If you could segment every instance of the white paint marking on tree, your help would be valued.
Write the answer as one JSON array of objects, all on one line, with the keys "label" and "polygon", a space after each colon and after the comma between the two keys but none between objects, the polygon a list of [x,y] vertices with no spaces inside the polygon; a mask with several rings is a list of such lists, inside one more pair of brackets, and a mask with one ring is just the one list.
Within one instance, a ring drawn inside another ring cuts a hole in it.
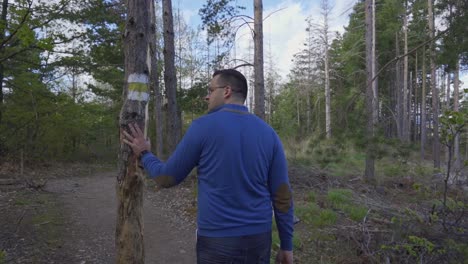
[{"label": "white paint marking on tree", "polygon": [[130,74],[128,78],[128,90],[127,99],[132,100],[141,101],[145,101],[146,103],[149,99],[149,97],[148,88],[149,78],[147,74]]}]

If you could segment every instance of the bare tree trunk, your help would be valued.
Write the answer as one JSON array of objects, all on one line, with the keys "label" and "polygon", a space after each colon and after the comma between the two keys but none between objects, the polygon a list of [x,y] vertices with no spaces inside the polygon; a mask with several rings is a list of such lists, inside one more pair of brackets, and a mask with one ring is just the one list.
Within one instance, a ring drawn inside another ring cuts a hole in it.
[{"label": "bare tree trunk", "polygon": [[367,142],[365,167],[364,180],[370,183],[375,183],[374,161],[373,148],[370,143],[373,141],[374,133],[374,117],[373,100],[374,98],[372,82],[373,77],[372,64],[376,57],[372,57],[372,47],[374,39],[373,30],[373,25],[374,21],[372,20],[373,16],[373,0],[365,0],[365,12],[366,30],[365,34],[366,52],[366,71],[367,75],[366,90],[366,102],[367,124],[366,128],[367,136]]},{"label": "bare tree trunk", "polygon": [[[453,107],[453,111],[458,112],[459,110],[459,93],[460,79],[459,81],[460,63],[458,57],[457,59],[456,66],[454,74],[454,86]],[[459,135],[462,133],[458,133],[455,138],[454,143],[454,169],[457,173],[461,168],[461,158],[459,146]]]},{"label": "bare tree trunk", "polygon": [[[403,140],[406,142],[410,141],[409,140],[409,132],[410,130],[409,125],[409,121],[408,114],[409,116],[408,101],[408,56],[405,56],[404,59],[403,68],[404,66],[403,73],[403,117],[403,124],[402,128]],[[404,26],[403,24],[404,42],[404,54],[408,54],[408,34],[407,29],[408,25],[407,18],[407,11],[406,9],[407,3],[405,0]]]},{"label": "bare tree trunk", "polygon": [[[372,63],[371,67],[372,71],[372,77],[373,79],[377,72],[376,59],[377,61],[376,50],[376,27],[375,23],[376,19],[375,17],[376,11],[376,7],[375,0],[372,0],[372,54]],[[372,83],[372,89],[373,99],[372,104],[373,112],[372,116],[374,129],[375,129],[376,125],[377,127],[379,114],[378,93],[378,79],[376,78]]]},{"label": "bare tree trunk", "polygon": [[450,72],[447,72],[446,93],[446,109],[449,110],[450,108]]},{"label": "bare tree trunk", "polygon": [[265,120],[265,100],[264,83],[263,46],[263,9],[262,0],[254,0],[254,59],[255,81],[255,114],[261,118]]},{"label": "bare tree trunk", "polygon": [[165,85],[168,103],[168,129],[169,127],[168,136],[170,136],[168,144],[169,148],[169,153],[172,153],[175,149],[181,136],[181,121],[177,105],[177,85],[175,63],[174,26],[173,28],[172,0],[163,0],[163,10],[164,40],[164,66],[165,64],[164,77]]},{"label": "bare tree trunk", "polygon": [[[148,56],[150,31],[149,29],[151,0],[128,0],[127,5],[128,12],[124,40],[125,66],[125,84],[123,93],[124,101],[120,115],[120,138],[123,139],[123,130],[128,130],[128,124],[135,122],[144,130],[145,108],[149,98],[148,88],[149,78],[150,57]],[[143,222],[142,215],[144,183],[144,175],[137,165],[137,157],[126,144],[121,144],[119,160],[119,172],[117,178],[118,211],[116,229],[116,263],[122,264],[127,263],[144,263]]]},{"label": "bare tree trunk", "polygon": [[[396,109],[397,117],[397,130],[398,138],[402,141],[404,141],[404,121],[403,115],[404,117],[403,96],[403,90],[401,79],[401,68],[400,61],[395,62],[395,76],[396,80],[395,81],[396,85],[397,97],[397,105]],[[395,33],[396,54],[397,58],[400,54],[400,51],[398,33]]]},{"label": "bare tree trunk", "polygon": [[415,72],[414,76],[415,80],[414,85],[414,113],[413,117],[414,129],[414,141],[415,143],[418,139],[418,135],[419,131],[418,130],[417,120],[418,113],[419,115],[419,121],[421,120],[420,117],[420,108],[418,96],[419,88],[418,90],[419,85],[418,70],[418,54],[416,51],[415,66]]},{"label": "bare tree trunk", "polygon": [[416,107],[414,107],[414,111],[412,111],[412,99],[414,91],[413,88],[413,73],[411,70],[409,73],[409,84],[408,82],[409,87],[408,92],[409,92],[408,97],[408,103],[407,105],[408,113],[406,116],[408,124],[408,141],[411,141],[412,137],[413,139],[412,132],[412,116],[415,115],[416,111]]},{"label": "bare tree trunk", "polygon": [[427,126],[426,125],[426,84],[427,80],[426,63],[425,47],[423,50],[422,59],[422,83],[421,104],[421,159],[424,159],[425,155],[425,147],[427,134],[426,130]]},{"label": "bare tree trunk", "polygon": [[150,83],[154,96],[154,105],[155,127],[156,134],[155,141],[156,155],[159,157],[163,157],[163,127],[162,104],[162,95],[160,87],[160,77],[161,71],[158,66],[158,62],[160,57],[159,48],[158,46],[160,37],[157,29],[156,14],[156,6],[153,0],[152,4],[151,17],[151,33],[152,33],[150,42],[151,48],[151,70]]},{"label": "bare tree trunk", "polygon": [[[436,82],[436,75],[435,54],[434,45],[431,41],[430,50],[430,56],[431,78],[432,104],[432,112],[433,134],[433,154],[434,168],[440,168],[440,153],[439,130],[439,96],[437,87]],[[428,11],[429,33],[429,37],[432,38],[434,37],[434,24],[433,5],[432,0],[428,0]]]},{"label": "bare tree trunk", "polygon": [[[2,26],[0,33],[0,42],[4,41],[5,36],[5,32],[7,25],[7,20],[8,0],[3,0],[2,5],[2,10],[0,19],[0,23]],[[3,62],[0,62],[0,124],[2,123],[3,107],[3,100],[4,98],[3,89],[4,71],[4,67]],[[2,143],[0,140],[0,148],[2,148]],[[1,153],[3,151],[0,151],[0,155]]]},{"label": "bare tree trunk", "polygon": [[329,64],[329,44],[328,33],[329,35],[328,28],[328,17],[330,10],[328,0],[323,0],[321,9],[323,17],[324,26],[323,31],[324,36],[325,52],[324,60],[325,64],[325,124],[326,136],[329,140],[332,134],[331,127],[331,96],[330,87]]}]

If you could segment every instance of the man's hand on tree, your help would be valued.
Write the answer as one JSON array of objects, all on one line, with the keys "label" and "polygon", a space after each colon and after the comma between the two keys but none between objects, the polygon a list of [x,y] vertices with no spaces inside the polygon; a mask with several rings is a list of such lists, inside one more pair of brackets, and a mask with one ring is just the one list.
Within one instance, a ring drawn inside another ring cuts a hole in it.
[{"label": "man's hand on tree", "polygon": [[151,148],[149,140],[146,140],[143,133],[139,127],[136,123],[130,123],[128,126],[130,130],[131,134],[130,135],[127,131],[123,130],[123,133],[125,137],[123,138],[123,142],[129,145],[132,149],[135,154],[135,155],[140,156],[141,152],[145,150],[150,151]]}]

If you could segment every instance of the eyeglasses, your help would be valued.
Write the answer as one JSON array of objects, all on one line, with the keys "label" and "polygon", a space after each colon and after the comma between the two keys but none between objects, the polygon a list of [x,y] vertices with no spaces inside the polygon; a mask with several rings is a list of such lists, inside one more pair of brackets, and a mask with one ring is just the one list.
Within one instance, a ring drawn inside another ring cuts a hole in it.
[{"label": "eyeglasses", "polygon": [[221,86],[209,87],[208,85],[207,91],[207,95],[210,96],[212,92],[216,89],[219,89],[228,87],[228,85],[223,85],[225,86]]}]

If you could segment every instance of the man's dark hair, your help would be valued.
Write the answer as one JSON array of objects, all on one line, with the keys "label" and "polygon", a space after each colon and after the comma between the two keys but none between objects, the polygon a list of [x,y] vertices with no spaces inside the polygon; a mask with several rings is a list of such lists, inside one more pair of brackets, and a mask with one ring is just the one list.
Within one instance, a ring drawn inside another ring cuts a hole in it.
[{"label": "man's dark hair", "polygon": [[247,97],[247,89],[248,91],[247,81],[243,74],[238,71],[234,69],[224,69],[222,70],[217,70],[213,73],[213,77],[219,75],[221,80],[231,87],[233,93],[238,94],[240,94],[244,102]]}]

